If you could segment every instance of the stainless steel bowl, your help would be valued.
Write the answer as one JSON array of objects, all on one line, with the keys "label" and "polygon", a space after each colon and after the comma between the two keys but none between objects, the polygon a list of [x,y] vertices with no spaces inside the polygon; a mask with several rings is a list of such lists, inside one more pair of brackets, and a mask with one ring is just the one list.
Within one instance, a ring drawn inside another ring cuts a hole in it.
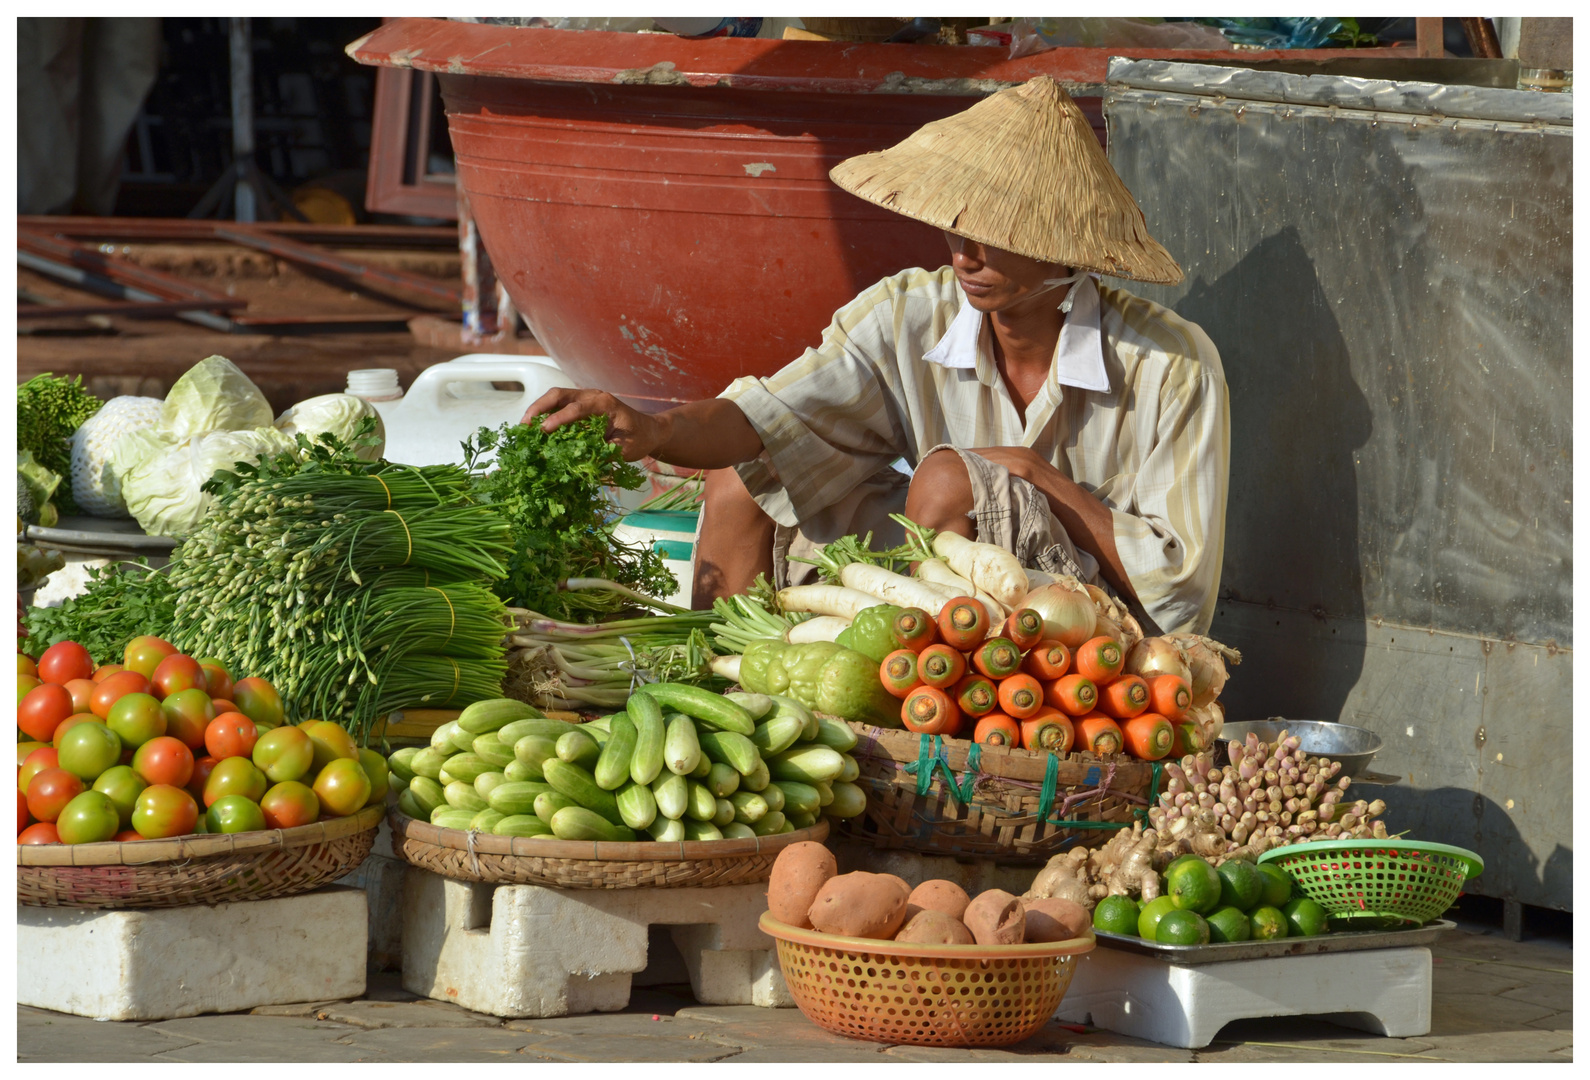
[{"label": "stainless steel bowl", "polygon": [[1274,743],[1283,730],[1300,738],[1300,749],[1307,754],[1340,762],[1343,774],[1353,778],[1368,773],[1369,761],[1384,747],[1381,738],[1369,730],[1339,723],[1309,720],[1292,720],[1277,717],[1262,721],[1226,723],[1216,741],[1216,764],[1223,765],[1229,763],[1228,743],[1244,742],[1250,732],[1266,743]]}]

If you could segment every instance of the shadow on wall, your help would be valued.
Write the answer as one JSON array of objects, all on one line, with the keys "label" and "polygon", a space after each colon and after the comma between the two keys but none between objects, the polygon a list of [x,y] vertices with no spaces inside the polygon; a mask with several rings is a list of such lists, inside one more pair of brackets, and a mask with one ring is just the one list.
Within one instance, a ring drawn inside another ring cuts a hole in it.
[{"label": "shadow on wall", "polygon": [[[1231,459],[1226,542],[1221,584],[1222,606],[1239,603],[1306,611],[1318,617],[1362,622],[1364,609],[1359,540],[1355,451],[1366,443],[1373,427],[1370,405],[1353,377],[1347,346],[1297,229],[1288,226],[1258,244],[1235,267],[1212,282],[1197,281],[1174,307],[1179,314],[1215,332],[1229,388],[1231,407]],[[1363,649],[1330,649],[1329,661],[1266,663],[1266,642],[1225,636],[1218,616],[1210,633],[1251,655],[1253,661],[1228,688],[1228,716],[1282,715],[1336,720],[1363,667]]]}]

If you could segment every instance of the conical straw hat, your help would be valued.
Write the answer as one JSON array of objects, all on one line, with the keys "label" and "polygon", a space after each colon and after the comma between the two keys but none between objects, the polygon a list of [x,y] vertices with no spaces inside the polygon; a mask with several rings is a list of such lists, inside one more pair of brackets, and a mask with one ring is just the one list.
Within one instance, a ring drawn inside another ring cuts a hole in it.
[{"label": "conical straw hat", "polygon": [[840,187],[878,205],[967,238],[1047,262],[1150,283],[1177,284],[1184,276],[1176,261],[1147,231],[1144,215],[1106,157],[1082,111],[1050,76],[1037,76],[1019,87],[1003,90],[954,115],[927,124],[890,149],[849,158],[831,170],[830,177]]}]

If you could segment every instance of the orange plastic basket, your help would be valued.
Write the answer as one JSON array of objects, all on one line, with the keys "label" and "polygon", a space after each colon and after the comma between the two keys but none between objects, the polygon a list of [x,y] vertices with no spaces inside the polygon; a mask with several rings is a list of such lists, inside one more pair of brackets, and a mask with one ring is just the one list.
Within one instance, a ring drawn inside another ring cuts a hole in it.
[{"label": "orange plastic basket", "polygon": [[764,912],[760,929],[776,940],[782,973],[799,1008],[813,1023],[838,1034],[867,1041],[953,1047],[998,1046],[1020,1042],[1040,1030],[1054,1014],[1073,978],[1077,957],[1096,947],[1092,936],[1062,942],[990,947],[919,945],[832,935],[786,925]]}]

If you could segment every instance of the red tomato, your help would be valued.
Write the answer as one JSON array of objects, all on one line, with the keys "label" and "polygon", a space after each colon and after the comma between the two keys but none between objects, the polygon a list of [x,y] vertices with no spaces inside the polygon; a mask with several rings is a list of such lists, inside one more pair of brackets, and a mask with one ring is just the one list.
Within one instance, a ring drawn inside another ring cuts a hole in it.
[{"label": "red tomato", "polygon": [[288,828],[311,824],[319,820],[320,814],[319,800],[310,787],[296,781],[286,781],[275,785],[267,791],[260,801],[260,807],[265,820],[265,827],[271,829]]},{"label": "red tomato", "polygon": [[217,716],[227,713],[238,713],[240,711],[234,702],[223,696],[219,697],[212,695],[212,706],[214,711]]},{"label": "red tomato", "polygon": [[183,788],[191,779],[194,767],[194,758],[191,749],[181,741],[171,736],[158,736],[141,745],[135,752],[132,765],[135,772],[150,784],[164,784]]},{"label": "red tomato", "polygon": [[20,674],[18,680],[17,700],[19,705],[29,692],[38,686],[43,685],[42,681],[35,676]]},{"label": "red tomato", "polygon": [[238,710],[257,723],[283,724],[284,712],[280,697],[274,687],[263,678],[251,677],[236,681],[231,699],[237,703]]},{"label": "red tomato", "polygon": [[19,741],[16,745],[16,760],[19,765],[25,761],[36,750],[49,747],[50,744],[29,740],[27,741]]},{"label": "red tomato", "polygon": [[131,817],[132,828],[143,838],[165,838],[193,833],[199,814],[198,804],[185,789],[164,785],[151,785],[140,794]]},{"label": "red tomato", "polygon": [[30,814],[39,821],[53,823],[67,804],[84,790],[85,785],[78,777],[60,768],[44,769],[33,777],[27,787],[27,801]]},{"label": "red tomato", "polygon": [[180,654],[175,654],[162,659],[150,677],[153,694],[161,699],[180,691],[193,689],[206,690],[206,679],[204,671],[193,658]]},{"label": "red tomato", "polygon": [[32,658],[24,654],[19,653],[18,666],[18,674],[33,677],[38,677],[38,672],[37,666]]},{"label": "red tomato", "polygon": [[125,670],[122,664],[110,663],[101,666],[95,670],[90,680],[97,684],[112,676]]},{"label": "red tomato", "polygon": [[33,777],[43,770],[59,767],[58,752],[52,747],[43,747],[29,753],[19,769],[19,790],[25,792]]},{"label": "red tomato", "polygon": [[178,653],[176,647],[157,637],[146,635],[129,640],[124,652],[123,667],[135,671],[147,678],[151,677],[156,668],[164,658]]},{"label": "red tomato", "polygon": [[53,823],[40,823],[32,824],[18,835],[18,845],[25,845],[61,844],[61,840]]},{"label": "red tomato", "polygon": [[63,720],[57,727],[51,740],[51,745],[58,750],[60,748],[62,735],[71,728],[85,722],[100,723],[99,719],[89,712],[77,712]]},{"label": "red tomato", "polygon": [[253,721],[247,716],[238,712],[229,712],[219,715],[210,722],[205,731],[205,746],[211,756],[221,759],[232,757],[249,757],[259,737],[258,731]]},{"label": "red tomato", "polygon": [[298,727],[284,726],[261,735],[252,750],[252,761],[274,783],[299,780],[312,768],[317,752],[311,737]]},{"label": "red tomato", "polygon": [[331,762],[317,775],[312,789],[320,802],[322,814],[326,816],[347,816],[355,813],[365,805],[371,792],[371,783],[366,773],[357,761],[339,757]]},{"label": "red tomato", "polygon": [[46,682],[29,691],[18,706],[17,725],[30,737],[42,742],[50,741],[57,726],[73,713],[71,696],[64,686]]},{"label": "red tomato", "polygon": [[61,812],[56,822],[58,835],[63,843],[70,844],[101,842],[111,839],[120,827],[117,809],[105,794],[89,789],[72,799]]},{"label": "red tomato", "polygon": [[125,828],[114,835],[111,839],[116,842],[127,842],[140,840],[144,839],[141,835],[131,828]]},{"label": "red tomato", "polygon": [[193,774],[185,788],[197,799],[202,799],[204,787],[214,768],[218,763],[218,759],[207,755],[196,759]]},{"label": "red tomato", "polygon": [[108,769],[116,765],[122,752],[122,743],[117,734],[104,724],[91,718],[87,722],[76,725],[64,733],[58,747],[58,760],[59,766],[89,784]]},{"label": "red tomato", "polygon": [[148,694],[150,688],[147,678],[135,672],[124,670],[113,674],[98,683],[91,699],[91,711],[102,720],[108,718],[111,708],[121,697],[131,693]]},{"label": "red tomato", "polygon": [[94,671],[92,659],[86,649],[73,641],[63,641],[49,647],[40,657],[37,665],[39,677],[45,681],[62,685],[74,679],[89,679]]},{"label": "red tomato", "polygon": [[212,658],[202,657],[197,660],[206,677],[205,690],[212,698],[231,699],[234,689],[233,681],[226,666],[220,661]]},{"label": "red tomato", "polygon": [[164,735],[166,731],[166,719],[160,703],[151,694],[134,693],[121,696],[110,709],[106,723],[121,739],[124,745],[135,749],[154,738]]},{"label": "red tomato", "polygon": [[219,760],[210,773],[204,787],[202,799],[206,807],[213,805],[217,799],[230,795],[241,795],[256,802],[266,793],[268,782],[264,774],[245,757],[229,757]]},{"label": "red tomato", "polygon": [[69,681],[63,685],[72,696],[74,713],[90,713],[92,695],[97,685],[89,679],[78,678]]},{"label": "red tomato", "polygon": [[199,751],[205,750],[204,733],[208,725],[215,717],[216,713],[210,698],[204,691],[196,688],[176,692],[166,697],[161,703],[167,724],[167,734],[179,739],[192,750]]},{"label": "red tomato", "polygon": [[33,821],[28,810],[25,793],[19,790],[18,795],[17,828],[19,836]]},{"label": "red tomato", "polygon": [[103,772],[93,784],[93,789],[106,795],[116,807],[119,815],[120,826],[125,829],[129,826],[132,813],[136,805],[137,798],[149,785],[129,765],[117,765]]}]

